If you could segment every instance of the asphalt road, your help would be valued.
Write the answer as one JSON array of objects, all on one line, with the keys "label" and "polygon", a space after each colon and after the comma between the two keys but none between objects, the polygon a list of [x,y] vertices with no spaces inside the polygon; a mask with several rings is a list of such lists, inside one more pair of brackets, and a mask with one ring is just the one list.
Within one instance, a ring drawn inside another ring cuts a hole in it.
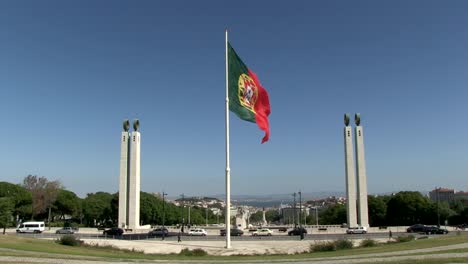
[{"label": "asphalt road", "polygon": [[[351,239],[383,239],[388,238],[388,233],[378,232],[379,233],[355,234],[312,234],[314,233],[305,235],[304,240],[326,240]],[[137,234],[125,234],[121,236],[111,236],[99,234],[79,233],[80,232],[73,234],[79,238],[110,239],[133,240],[144,240],[148,239],[159,240],[163,239],[160,237],[150,237],[147,233]],[[278,234],[270,236],[254,237],[247,233],[242,236],[231,236],[231,240],[236,241],[245,241],[270,240],[274,241],[289,240],[299,240],[300,236],[289,236],[286,234]],[[181,239],[188,241],[218,241],[225,240],[224,236],[217,235],[199,236],[189,236],[186,234],[181,234]],[[50,233],[34,234],[19,234],[18,232],[17,236],[45,238],[56,239],[63,235]],[[168,237],[165,237],[165,240],[172,240],[177,241],[178,237],[177,238],[178,233],[171,232]],[[405,236],[411,234],[405,232],[394,232],[392,237]],[[428,235],[431,236],[442,236],[455,235],[455,231],[445,235]],[[420,234],[410,233],[416,237],[423,236],[427,236],[424,234]]]}]

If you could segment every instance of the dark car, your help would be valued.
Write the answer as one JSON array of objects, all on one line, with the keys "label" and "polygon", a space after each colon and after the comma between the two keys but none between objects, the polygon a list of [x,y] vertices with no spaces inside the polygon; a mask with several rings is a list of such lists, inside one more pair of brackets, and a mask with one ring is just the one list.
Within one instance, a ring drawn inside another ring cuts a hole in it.
[{"label": "dark car", "polygon": [[410,233],[417,232],[415,233],[424,232],[424,230],[426,226],[422,224],[417,224],[413,225],[407,228],[407,232]]},{"label": "dark car", "polygon": [[[230,235],[233,236],[241,236],[245,233],[242,230],[238,229],[230,229]],[[220,234],[221,236],[225,236],[226,234],[226,229],[222,229],[221,231],[220,229]]]},{"label": "dark car", "polygon": [[301,233],[303,234],[307,234],[307,230],[305,228],[301,227],[297,227],[293,229],[289,231],[288,230],[288,234],[289,236],[296,235],[294,236],[298,235],[301,235]]},{"label": "dark car", "polygon": [[113,228],[107,229],[103,231],[103,235],[104,235],[121,236],[124,232],[124,230],[122,228],[114,227]]},{"label": "dark car", "polygon": [[449,231],[446,229],[435,226],[426,226],[423,231],[426,234],[447,234]]},{"label": "dark car", "polygon": [[278,230],[280,232],[286,232],[287,230],[287,228],[285,227],[279,227]]},{"label": "dark car", "polygon": [[149,236],[160,237],[165,236],[166,238],[169,234],[169,232],[167,228],[157,228],[153,230],[148,233]]}]

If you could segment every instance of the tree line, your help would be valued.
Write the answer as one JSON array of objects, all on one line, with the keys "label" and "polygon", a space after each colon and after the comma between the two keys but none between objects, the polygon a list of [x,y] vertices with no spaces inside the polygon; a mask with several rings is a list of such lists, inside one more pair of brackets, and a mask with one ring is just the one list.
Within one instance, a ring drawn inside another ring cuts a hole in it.
[{"label": "tree line", "polygon": [[[108,227],[117,226],[119,193],[96,192],[87,194],[85,198],[78,197],[74,192],[67,190],[57,181],[50,181],[45,177],[41,177],[34,175],[29,175],[23,179],[23,184],[14,184],[6,182],[0,182],[0,228],[14,226],[22,221],[35,220],[45,221],[50,226],[77,225],[92,227]],[[418,223],[435,225],[439,224],[444,225],[446,221],[450,225],[460,225],[468,222],[468,200],[457,200],[449,203],[445,202],[433,202],[427,197],[418,192],[410,191],[403,191],[393,195],[377,196],[368,196],[368,202],[369,222],[371,226],[404,226]],[[140,197],[140,217],[141,225],[162,225],[164,220],[164,225],[179,225],[190,224],[195,225],[224,223],[224,215],[214,215],[211,209],[188,205],[177,206],[172,203],[165,202],[159,197],[149,193],[141,192]],[[337,204],[320,209],[318,217],[313,213],[306,217],[305,224],[315,224],[317,219],[320,225],[333,225],[346,223],[346,208],[344,204]],[[267,210],[265,219],[270,223],[284,224],[280,210]],[[262,222],[263,212],[258,212],[251,215],[250,223]],[[215,204],[211,207],[221,208],[221,204]],[[189,199],[178,202],[190,203]]]},{"label": "tree line", "polygon": [[[119,197],[118,193],[97,192],[88,194],[85,198],[78,197],[74,192],[67,190],[57,181],[50,181],[45,177],[33,175],[28,175],[24,179],[22,184],[14,184],[6,182],[0,182],[0,228],[14,226],[21,222],[32,220],[45,221],[50,226],[78,225],[92,227],[107,227],[118,226],[117,220],[118,216],[118,203]],[[211,210],[188,204],[179,206],[164,201],[158,196],[144,192],[140,192],[140,217],[141,225],[162,225],[164,217],[164,225],[185,225],[189,224],[196,225],[217,223],[223,221],[223,217],[215,216]]]},{"label": "tree line", "polygon": [[[446,221],[448,225],[455,226],[468,223],[468,200],[456,200],[449,202],[434,202],[419,192],[413,191],[403,191],[392,195],[376,196],[368,195],[368,204],[369,224],[374,227],[383,226],[407,226],[419,223],[429,225],[445,225]],[[305,219],[306,224],[315,225],[318,219],[319,225],[340,225],[347,222],[346,204],[335,204],[320,209],[317,218],[313,210]],[[270,223],[275,223],[284,224],[287,220],[282,218],[281,212],[277,210],[270,210],[266,212],[266,220]],[[259,211],[250,217],[250,223],[261,222],[263,213]]]}]

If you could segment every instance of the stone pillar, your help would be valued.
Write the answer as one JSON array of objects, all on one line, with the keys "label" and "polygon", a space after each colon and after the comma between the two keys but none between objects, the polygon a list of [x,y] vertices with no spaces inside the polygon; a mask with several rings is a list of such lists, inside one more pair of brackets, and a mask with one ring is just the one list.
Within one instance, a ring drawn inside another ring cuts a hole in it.
[{"label": "stone pillar", "polygon": [[129,196],[128,210],[129,214],[128,219],[128,228],[134,230],[138,229],[140,226],[140,163],[140,133],[135,128],[135,131],[131,133],[130,142],[131,149],[130,162],[129,192],[128,194]]},{"label": "stone pillar", "polygon": [[357,223],[356,196],[356,185],[355,172],[353,152],[353,144],[352,129],[349,125],[349,115],[346,114],[345,117],[344,140],[345,146],[345,160],[346,182],[347,212],[347,221],[348,227],[356,227]]},{"label": "stone pillar", "polygon": [[262,224],[263,226],[267,226],[268,222],[267,224],[266,216],[266,213],[265,208],[263,208],[262,213]]},{"label": "stone pillar", "polygon": [[357,176],[358,210],[358,221],[359,225],[365,227],[369,227],[368,212],[368,203],[367,199],[368,194],[367,189],[367,180],[365,159],[364,150],[363,130],[360,124],[360,118],[356,113],[356,119],[359,119],[359,122],[356,121],[355,135],[356,141],[356,158]]},{"label": "stone pillar", "polygon": [[130,156],[129,137],[130,136],[128,131],[123,131],[121,138],[121,144],[120,167],[119,190],[119,198],[118,221],[118,226],[122,228],[126,228],[128,224],[128,193],[129,183],[128,185],[129,177],[129,160]]}]

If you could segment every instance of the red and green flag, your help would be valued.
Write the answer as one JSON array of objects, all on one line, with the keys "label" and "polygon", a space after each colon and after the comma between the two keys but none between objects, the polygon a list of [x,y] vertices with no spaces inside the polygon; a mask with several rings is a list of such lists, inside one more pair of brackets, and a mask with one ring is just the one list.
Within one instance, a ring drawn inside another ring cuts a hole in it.
[{"label": "red and green flag", "polygon": [[242,61],[229,43],[228,44],[228,67],[229,71],[228,75],[229,99],[229,110],[235,113],[240,118],[257,124],[261,130],[265,131],[265,135],[262,140],[262,143],[268,141],[270,133],[269,130],[269,122],[268,117],[270,113],[270,105],[267,91],[261,85],[255,73],[248,68]]}]

